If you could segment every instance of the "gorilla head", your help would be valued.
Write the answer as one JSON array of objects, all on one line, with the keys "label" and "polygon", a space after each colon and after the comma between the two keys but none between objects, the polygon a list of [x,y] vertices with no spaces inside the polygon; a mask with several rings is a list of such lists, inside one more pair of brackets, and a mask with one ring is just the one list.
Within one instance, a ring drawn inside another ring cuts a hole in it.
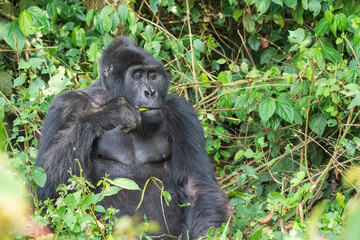
[{"label": "gorilla head", "polygon": [[154,123],[156,127],[161,122],[162,111],[166,95],[169,85],[169,80],[162,64],[158,61],[149,53],[143,49],[136,46],[133,41],[127,38],[118,38],[104,50],[101,60],[101,77],[103,84],[107,90],[110,98],[111,99],[121,96],[128,100],[129,103],[140,108],[150,109],[141,113],[142,121],[142,129],[154,129]]}]

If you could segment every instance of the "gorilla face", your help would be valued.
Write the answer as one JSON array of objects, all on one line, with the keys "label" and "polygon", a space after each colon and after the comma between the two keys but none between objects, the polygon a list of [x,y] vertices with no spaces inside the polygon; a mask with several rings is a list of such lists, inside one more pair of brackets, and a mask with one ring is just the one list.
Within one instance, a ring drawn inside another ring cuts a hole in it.
[{"label": "gorilla face", "polygon": [[169,80],[162,64],[158,61],[149,53],[135,45],[122,42],[123,43],[115,47],[109,46],[103,55],[107,57],[101,60],[102,70],[102,76],[103,82],[109,94],[109,98],[124,97],[130,104],[139,108],[146,108],[150,110],[141,111],[142,127],[150,126],[153,128],[159,125],[162,121],[162,111],[169,84]]}]

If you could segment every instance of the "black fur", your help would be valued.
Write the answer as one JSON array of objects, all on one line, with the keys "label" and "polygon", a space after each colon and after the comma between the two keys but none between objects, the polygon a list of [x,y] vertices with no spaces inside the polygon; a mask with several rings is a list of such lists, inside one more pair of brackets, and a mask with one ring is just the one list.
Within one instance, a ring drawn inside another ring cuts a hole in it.
[{"label": "black fur", "polygon": [[[111,178],[123,177],[133,179],[142,187],[148,178],[153,176],[159,178],[165,184],[165,190],[171,193],[172,199],[169,207],[165,206],[165,215],[171,235],[178,236],[182,235],[184,239],[195,239],[206,234],[210,227],[220,227],[228,218],[228,203],[225,195],[216,181],[213,168],[205,149],[203,130],[195,111],[185,99],[174,95],[166,95],[169,83],[168,78],[161,63],[157,61],[146,51],[138,47],[129,38],[119,38],[104,50],[101,62],[101,76],[94,84],[82,91],[71,91],[60,94],[52,102],[43,127],[43,137],[39,147],[37,164],[46,170],[48,177],[45,187],[38,189],[38,199],[56,198],[56,187],[61,183],[66,183],[69,176],[67,170],[71,167],[75,174],[79,176],[79,166],[73,159],[78,159],[81,164],[84,176],[95,183],[108,172]],[[146,192],[144,202],[139,210],[135,212],[136,207],[140,200],[140,191],[122,191],[118,194],[104,199],[101,204],[107,207],[111,206],[120,209],[120,215],[146,214],[148,218],[159,222],[162,227],[162,232],[167,234],[160,204],[160,192],[157,186],[151,183]],[[161,110],[139,112],[137,107],[153,107]],[[178,205],[190,202],[190,206],[182,208]]]}]

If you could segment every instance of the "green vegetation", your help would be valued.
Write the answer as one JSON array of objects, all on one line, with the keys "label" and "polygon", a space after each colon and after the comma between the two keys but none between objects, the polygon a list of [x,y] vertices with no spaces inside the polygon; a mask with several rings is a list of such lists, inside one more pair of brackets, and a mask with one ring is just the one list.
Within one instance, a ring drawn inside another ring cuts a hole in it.
[{"label": "green vegetation", "polygon": [[[103,49],[119,34],[127,35],[164,63],[171,80],[170,92],[183,96],[191,102],[197,110],[206,133],[207,149],[218,171],[219,181],[227,193],[234,208],[234,215],[231,221],[216,231],[216,236],[207,239],[317,239],[359,239],[360,210],[358,201],[360,172],[358,168],[360,152],[360,83],[360,2],[356,0],[231,0],[208,1],[188,0],[183,1],[167,0],[132,1],[114,6],[108,5],[99,10],[88,9],[81,0],[22,0],[13,4],[8,1],[0,2],[0,119],[13,113],[16,117],[0,146],[8,156],[1,158],[1,180],[4,159],[11,164],[11,172],[17,173],[33,190],[26,195],[33,204],[32,221],[51,226],[55,232],[49,236],[85,239],[130,239],[133,233],[156,230],[156,225],[148,222],[141,224],[136,220],[120,219],[117,224],[113,216],[117,209],[105,209],[98,204],[99,200],[124,188],[136,189],[136,184],[123,179],[111,180],[106,177],[101,181],[104,190],[98,194],[91,193],[92,186],[80,176],[73,176],[69,185],[58,186],[63,196],[55,201],[37,202],[35,186],[44,186],[47,177],[44,170],[34,166],[38,142],[43,118],[53,97],[64,90],[85,88],[98,77],[98,60]],[[0,236],[21,238],[23,231],[0,231]],[[0,210],[3,204],[3,188],[13,188],[0,180]],[[0,224],[8,217],[0,212]],[[95,212],[105,213],[101,219],[95,217]],[[170,197],[164,192],[165,203]],[[68,193],[70,187],[77,191]],[[30,228],[39,228],[33,223]]]}]

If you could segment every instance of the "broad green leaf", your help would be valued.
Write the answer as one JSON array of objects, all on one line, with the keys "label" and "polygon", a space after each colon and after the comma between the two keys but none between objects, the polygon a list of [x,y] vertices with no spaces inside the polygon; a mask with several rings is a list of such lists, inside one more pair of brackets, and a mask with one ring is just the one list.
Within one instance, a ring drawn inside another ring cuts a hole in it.
[{"label": "broad green leaf", "polygon": [[106,33],[105,33],[103,37],[103,42],[105,47],[107,47],[113,40],[112,36],[110,34]]},{"label": "broad green leaf", "polygon": [[46,12],[38,7],[34,6],[33,6],[28,9],[28,10],[31,15],[33,22],[34,27],[38,29],[40,31],[46,33],[50,33],[50,23],[47,17],[47,16]]},{"label": "broad green leaf", "polygon": [[49,85],[48,91],[52,92],[53,93],[58,93],[65,89],[67,82],[68,84],[69,78],[65,77],[64,73],[59,73],[50,78],[49,83],[48,81]]},{"label": "broad green leaf", "polygon": [[14,80],[13,87],[15,87],[23,85],[26,80],[26,75],[22,75],[18,77]]},{"label": "broad green leaf", "polygon": [[246,17],[245,15],[244,22],[245,30],[250,33],[251,33],[255,32],[256,28],[255,30],[255,22],[253,18],[251,16],[247,15]]},{"label": "broad green leaf", "polygon": [[312,12],[313,12],[314,17],[318,15],[320,13],[321,9],[321,2],[318,0],[310,0],[309,2],[308,9]]},{"label": "broad green leaf", "polygon": [[206,52],[205,51],[205,47],[203,43],[200,39],[195,39],[193,42],[194,48],[198,51],[202,53]]},{"label": "broad green leaf", "polygon": [[283,99],[278,99],[276,102],[276,112],[282,119],[291,124],[293,123],[294,117],[294,111],[293,107],[290,102]]},{"label": "broad green leaf", "polygon": [[338,192],[336,194],[336,199],[339,205],[340,206],[342,207],[340,208],[345,208],[345,196]]},{"label": "broad green leaf", "polygon": [[290,42],[295,43],[302,43],[300,42],[304,41],[305,37],[305,30],[301,28],[299,28],[293,31],[289,31],[289,36],[288,38]]},{"label": "broad green leaf", "polygon": [[241,158],[244,154],[244,151],[243,150],[239,150],[238,153],[237,151],[234,157],[235,162],[236,160],[240,159],[240,156]]},{"label": "broad green leaf", "polygon": [[30,13],[26,10],[24,10],[20,13],[19,18],[19,25],[21,30],[25,36],[27,36],[32,32],[31,29],[33,20],[32,19]]},{"label": "broad green leaf", "polygon": [[323,132],[324,132],[327,122],[327,121],[326,117],[322,114],[315,114],[310,118],[309,125],[310,129],[317,134],[317,135],[322,136]]},{"label": "broad green leaf", "polygon": [[332,47],[329,47],[325,46],[325,47],[321,49],[322,55],[323,53],[324,58],[335,62],[340,62],[341,58],[341,54]]},{"label": "broad green leaf", "polygon": [[245,157],[248,158],[253,158],[254,154],[255,154],[252,149],[251,150],[250,148],[246,150],[244,154]]},{"label": "broad green leaf", "polygon": [[97,60],[97,57],[98,47],[96,42],[95,42],[91,44],[89,49],[87,50],[87,54],[89,58],[90,59],[88,60],[93,62]]},{"label": "broad green leaf", "polygon": [[329,29],[329,25],[328,21],[324,18],[322,18],[317,24],[315,28],[316,36],[319,37],[326,33]]},{"label": "broad green leaf", "polygon": [[334,22],[336,25],[337,29],[343,32],[346,28],[347,22],[347,18],[345,14],[341,13],[334,15]]},{"label": "broad green leaf", "polygon": [[232,78],[231,72],[229,71],[224,71],[220,72],[217,78],[218,81],[222,83],[227,83],[231,82]]},{"label": "broad green leaf", "polygon": [[274,114],[276,109],[276,105],[275,100],[269,97],[265,97],[267,98],[263,98],[259,105],[259,112],[260,116],[264,121],[268,121],[270,117]]},{"label": "broad green leaf", "polygon": [[360,94],[359,92],[356,96],[351,102],[348,107],[348,109],[350,109],[356,106],[360,106]]},{"label": "broad green leaf", "polygon": [[335,22],[333,22],[333,23],[329,25],[329,27],[334,36],[337,37],[337,27]]},{"label": "broad green leaf", "polygon": [[159,0],[149,0],[150,6],[154,13],[156,14],[158,11],[158,7],[160,3],[159,4]]},{"label": "broad green leaf", "polygon": [[5,41],[11,48],[19,53],[21,53],[25,45],[26,39],[25,35],[22,32],[19,25],[17,19],[6,24],[3,31],[3,36]]},{"label": "broad green leaf", "polygon": [[86,39],[85,30],[83,28],[77,27],[73,29],[72,34],[72,41],[74,45],[75,46],[80,48],[84,48],[86,45]]},{"label": "broad green leaf", "polygon": [[356,47],[359,43],[360,41],[360,31],[358,28],[354,33],[353,42]]},{"label": "broad green leaf", "polygon": [[242,15],[244,11],[243,9],[236,9],[233,14],[233,17],[236,22]]},{"label": "broad green leaf", "polygon": [[91,24],[91,22],[93,18],[94,14],[94,10],[92,9],[90,9],[86,15],[86,22],[87,26],[90,26]]},{"label": "broad green leaf", "polygon": [[275,58],[275,57],[277,54],[277,50],[274,48],[272,47],[268,47],[270,48],[265,49],[261,55],[260,59],[260,63],[263,64],[264,64]]},{"label": "broad green leaf", "polygon": [[110,17],[108,16],[104,16],[102,19],[102,26],[105,32],[109,32],[111,30],[112,26],[112,21]]},{"label": "broad green leaf", "polygon": [[290,8],[296,9],[295,8],[297,4],[297,0],[284,0],[285,5],[289,7]]},{"label": "broad green leaf", "polygon": [[11,94],[12,88],[12,80],[10,74],[7,72],[0,72],[0,91],[7,96]]},{"label": "broad green leaf", "polygon": [[223,64],[227,62],[226,61],[224,58],[220,58],[222,59],[218,59],[216,62],[219,64]]},{"label": "broad green leaf", "polygon": [[35,167],[32,172],[31,175],[31,176],[36,184],[41,187],[44,187],[47,177],[46,173],[44,169],[40,167]]},{"label": "broad green leaf", "polygon": [[129,190],[140,190],[139,186],[132,180],[125,178],[117,178],[113,180],[108,180],[110,183],[118,187],[123,188]]},{"label": "broad green leaf", "polygon": [[73,230],[75,226],[77,219],[75,215],[74,217],[74,215],[70,209],[68,209],[67,213],[64,215],[62,219],[67,226],[68,226],[70,230]]},{"label": "broad green leaf", "polygon": [[110,5],[105,6],[101,11],[100,14],[100,19],[103,19],[103,17],[108,16],[114,12],[114,8]]},{"label": "broad green leaf", "polygon": [[259,16],[260,15],[264,14],[269,8],[270,6],[271,0],[256,0],[255,6],[256,6]]},{"label": "broad green leaf", "polygon": [[324,12],[324,16],[328,23],[330,24],[334,21],[333,20],[334,17],[332,12],[328,10],[327,10]]},{"label": "broad green leaf", "polygon": [[214,128],[214,134],[221,136],[225,136],[226,135],[225,133],[225,129],[222,127],[218,125],[217,124]]},{"label": "broad green leaf", "polygon": [[273,0],[271,1],[281,6],[283,6],[283,0]]},{"label": "broad green leaf", "polygon": [[36,68],[42,65],[46,60],[41,58],[30,58],[28,63],[29,63],[31,68]]},{"label": "broad green leaf", "polygon": [[127,8],[126,4],[122,3],[123,4],[120,4],[118,11],[120,18],[123,24],[124,24],[127,18],[128,14],[128,6]]}]

